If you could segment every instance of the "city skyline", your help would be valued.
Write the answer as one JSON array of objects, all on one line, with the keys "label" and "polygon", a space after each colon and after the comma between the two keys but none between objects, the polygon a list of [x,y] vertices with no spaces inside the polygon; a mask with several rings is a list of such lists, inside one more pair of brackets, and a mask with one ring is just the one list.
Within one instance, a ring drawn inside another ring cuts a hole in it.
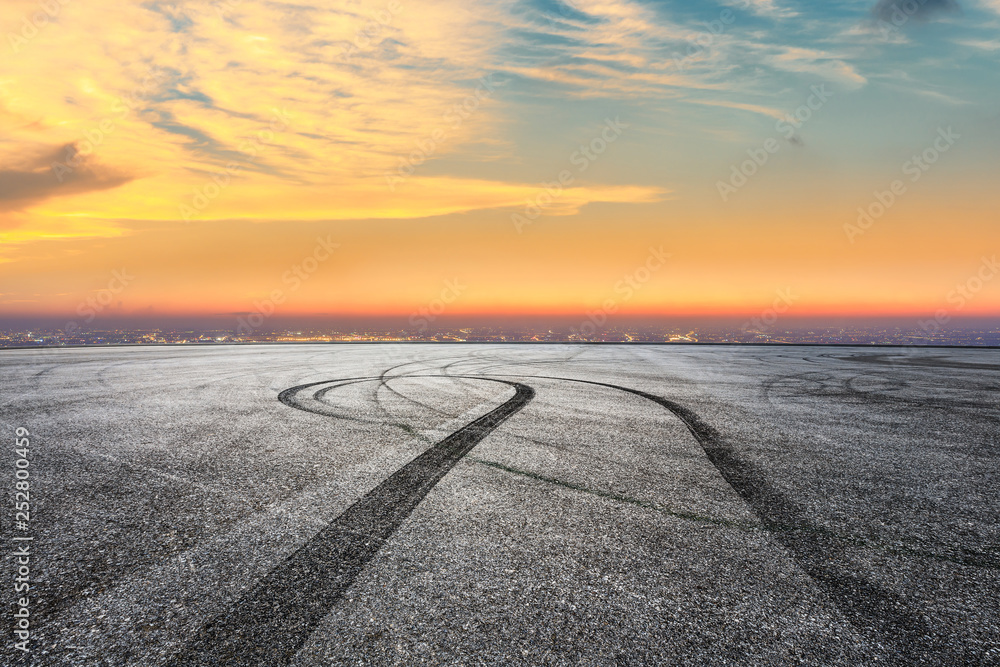
[{"label": "city skyline", "polygon": [[335,327],[284,327],[273,321],[269,327],[253,327],[243,320],[234,328],[215,329],[200,327],[149,329],[123,326],[111,328],[66,326],[62,328],[0,329],[0,348],[107,346],[252,344],[263,343],[469,343],[648,344],[883,346],[896,348],[937,347],[1000,347],[1000,327],[982,323],[978,326],[940,327],[929,321],[914,327],[896,325],[827,327],[785,323],[781,325],[765,315],[739,324],[717,324],[712,326],[628,325],[598,325],[590,320],[571,325],[562,324],[549,328],[536,323],[466,326],[449,326],[443,323],[412,328],[373,324]]}]

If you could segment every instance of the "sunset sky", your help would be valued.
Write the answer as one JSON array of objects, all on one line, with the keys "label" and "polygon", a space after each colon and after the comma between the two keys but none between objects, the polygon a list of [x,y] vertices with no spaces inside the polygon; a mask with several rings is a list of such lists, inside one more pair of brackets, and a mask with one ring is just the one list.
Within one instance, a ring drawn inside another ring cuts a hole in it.
[{"label": "sunset sky", "polygon": [[1000,236],[1000,0],[846,1],[734,0],[721,2],[365,0],[344,2],[228,0],[220,1],[4,0],[0,9],[0,317],[73,316],[95,295],[112,292],[100,316],[224,315],[250,311],[271,298],[279,315],[410,315],[447,293],[449,315],[574,315],[614,301],[617,313],[635,316],[751,316],[791,292],[790,316],[927,316],[942,308],[955,316],[1000,316],[1000,269],[995,262]]}]

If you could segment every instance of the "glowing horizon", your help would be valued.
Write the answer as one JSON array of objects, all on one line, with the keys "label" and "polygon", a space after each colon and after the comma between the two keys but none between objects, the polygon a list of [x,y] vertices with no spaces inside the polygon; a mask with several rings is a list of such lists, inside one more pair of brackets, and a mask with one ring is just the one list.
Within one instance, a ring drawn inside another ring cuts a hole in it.
[{"label": "glowing horizon", "polygon": [[600,309],[621,317],[752,317],[782,298],[788,317],[1000,317],[996,172],[1000,4],[992,0],[923,3],[901,19],[886,0],[842,3],[836,8],[777,0],[723,0],[696,4],[628,0],[534,0],[477,3],[365,0],[349,4],[180,0],[131,4],[9,0],[0,11],[6,50],[0,68],[0,318],[75,317],[97,299],[99,317],[216,316],[253,311],[269,300],[282,317],[410,316],[447,293],[448,316],[571,316]]}]

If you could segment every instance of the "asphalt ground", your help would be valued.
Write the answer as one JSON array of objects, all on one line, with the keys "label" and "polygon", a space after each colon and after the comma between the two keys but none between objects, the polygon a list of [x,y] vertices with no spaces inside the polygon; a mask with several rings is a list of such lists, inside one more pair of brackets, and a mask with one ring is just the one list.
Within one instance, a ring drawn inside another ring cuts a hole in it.
[{"label": "asphalt ground", "polygon": [[[10,556],[23,536],[31,539],[30,654],[14,649],[15,597],[9,584],[3,664],[74,665],[588,664],[1000,665],[1000,400],[1000,354],[995,350],[816,347],[769,347],[384,344],[9,350],[0,352],[3,386],[0,417],[8,439],[4,555]],[[26,529],[14,525],[15,428],[30,431],[31,516]],[[16,577],[14,558],[7,557],[5,579]]]}]

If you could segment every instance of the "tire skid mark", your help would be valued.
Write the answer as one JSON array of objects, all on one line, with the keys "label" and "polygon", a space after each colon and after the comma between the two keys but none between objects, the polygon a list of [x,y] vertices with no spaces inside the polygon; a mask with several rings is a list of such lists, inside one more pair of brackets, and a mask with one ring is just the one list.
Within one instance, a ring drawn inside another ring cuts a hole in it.
[{"label": "tire skid mark", "polygon": [[[196,636],[170,664],[177,665],[286,665],[358,575],[436,484],[480,441],[529,402],[536,394],[531,387],[519,383],[488,378],[479,379],[509,385],[515,389],[515,395],[496,408],[445,438],[405,465],[352,505],[258,583],[226,612],[202,628]],[[320,382],[286,389],[278,396],[282,403],[295,407],[295,393],[327,382]]]},{"label": "tire skid mark", "polygon": [[871,406],[897,406],[923,410],[935,409],[948,412],[958,410],[972,411],[978,418],[996,422],[1000,420],[1000,415],[988,414],[981,402],[971,401],[960,398],[924,397],[912,397],[897,395],[890,393],[909,385],[871,390],[856,389],[852,384],[856,379],[870,376],[862,372],[846,378],[834,374],[815,371],[810,372],[770,377],[762,382],[761,390],[764,398],[773,407],[777,407],[772,397],[779,390],[790,392],[784,396],[792,398],[809,397],[841,400],[848,404]]},{"label": "tire skid mark", "polygon": [[855,627],[879,635],[892,643],[894,661],[899,665],[938,664],[948,660],[949,648],[934,640],[933,633],[923,617],[909,611],[907,601],[902,597],[850,572],[847,545],[809,520],[806,513],[768,483],[763,472],[750,462],[742,459],[713,427],[704,422],[695,412],[673,401],[639,390],[607,383],[567,378],[547,377],[548,379],[578,382],[621,390],[647,399],[664,407],[683,421],[721,475],[759,517],[763,525]]},{"label": "tire skid mark", "polygon": [[423,361],[416,361],[397,365],[383,370],[379,377],[379,383],[372,391],[372,397],[376,406],[382,413],[388,417],[395,418],[386,408],[380,397],[380,391],[384,389],[414,403],[418,403],[422,407],[442,416],[453,417],[457,415],[448,415],[434,407],[409,399],[399,392],[389,386],[387,378],[388,373],[401,367],[418,363],[428,363]]},{"label": "tire skid mark", "polygon": [[[375,405],[380,412],[391,420],[396,419],[384,406],[380,398],[379,393],[383,388],[398,395],[405,400],[418,404],[422,407],[433,412],[439,412],[436,408],[423,404],[404,396],[389,386],[387,380],[393,378],[386,378],[390,372],[406,366],[421,364],[427,366],[441,360],[431,357],[397,364],[383,370],[377,379],[379,384],[374,387],[371,393]],[[405,373],[400,373],[392,377],[406,377],[410,372]],[[449,415],[445,413],[439,413],[443,416],[454,417],[457,415]],[[444,357],[446,358],[459,359],[462,357],[457,357]]]},{"label": "tire skid mark", "polygon": [[[439,442],[384,481],[329,524],[232,607],[229,612],[204,627],[173,665],[286,665],[365,566],[439,480],[486,435],[529,402],[536,392],[526,385],[493,377],[426,374],[421,373],[399,377],[440,377],[501,382],[516,388],[515,397]],[[685,424],[715,468],[760,519],[762,525],[856,628],[885,640],[891,662],[902,665],[938,664],[949,658],[949,649],[935,638],[924,618],[909,611],[906,599],[850,572],[849,544],[813,523],[804,511],[768,482],[761,469],[740,457],[722,435],[690,409],[678,403],[644,391],[607,383],[571,378],[537,375],[530,377],[606,387],[642,397],[667,409]],[[325,414],[298,402],[295,395],[306,389],[330,384],[388,380],[385,372],[379,377],[330,380],[295,386],[280,393],[279,400],[290,407]]]},{"label": "tire skid mark", "polygon": [[[921,358],[910,358],[905,355],[895,355],[889,354],[855,354],[847,356],[823,355],[831,358],[844,361],[870,363],[874,364],[940,368],[963,370],[971,369],[1000,371],[1000,364],[974,363],[961,362],[950,359],[946,356],[925,356]],[[987,350],[992,348],[982,348]]]}]

